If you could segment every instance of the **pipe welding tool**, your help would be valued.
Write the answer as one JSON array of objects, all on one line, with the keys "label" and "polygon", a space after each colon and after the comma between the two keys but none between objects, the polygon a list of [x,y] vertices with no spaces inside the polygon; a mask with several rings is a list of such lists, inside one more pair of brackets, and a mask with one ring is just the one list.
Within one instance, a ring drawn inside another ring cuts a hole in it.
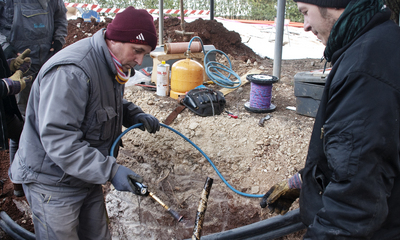
[{"label": "pipe welding tool", "polygon": [[148,187],[141,183],[131,180],[131,181],[135,187],[135,194],[143,196],[149,196],[157,202],[162,206],[179,222],[180,222],[183,220],[183,216],[180,215],[175,211],[162,202],[154,193],[148,191]]},{"label": "pipe welding tool", "polygon": [[143,196],[148,196],[149,194],[147,186],[146,186],[143,184],[136,181],[131,180],[133,181],[131,181],[135,187],[135,194]]}]

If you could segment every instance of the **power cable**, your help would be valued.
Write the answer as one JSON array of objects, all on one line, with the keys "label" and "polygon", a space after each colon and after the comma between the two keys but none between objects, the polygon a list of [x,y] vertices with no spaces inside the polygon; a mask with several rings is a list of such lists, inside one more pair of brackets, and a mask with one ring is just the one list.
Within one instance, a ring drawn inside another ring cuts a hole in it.
[{"label": "power cable", "polygon": [[[232,187],[226,180],[219,171],[215,165],[209,157],[195,144],[188,138],[178,131],[167,125],[160,123],[161,126],[170,130],[180,136],[185,140],[188,142],[198,150],[208,161],[214,169],[223,182],[233,191],[238,194],[247,197],[258,198],[262,198],[264,195],[249,194],[241,192]],[[114,150],[116,146],[122,137],[123,136],[127,133],[133,129],[134,129],[143,125],[141,122],[130,127],[120,134],[114,142],[111,148],[110,152],[110,156],[113,156]]]}]

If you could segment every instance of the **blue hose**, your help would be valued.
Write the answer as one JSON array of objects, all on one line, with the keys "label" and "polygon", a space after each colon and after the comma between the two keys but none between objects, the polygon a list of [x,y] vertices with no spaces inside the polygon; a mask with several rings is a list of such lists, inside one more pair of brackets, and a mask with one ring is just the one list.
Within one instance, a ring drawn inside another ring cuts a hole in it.
[{"label": "blue hose", "polygon": [[[196,145],[189,139],[178,131],[167,125],[160,123],[161,126],[166,128],[172,131],[180,136],[185,140],[188,142],[198,150],[208,161],[214,169],[223,182],[233,191],[238,194],[246,197],[261,198],[264,196],[262,195],[257,195],[244,193],[237,190],[230,185],[221,174],[218,170],[217,168],[208,156]],[[143,125],[141,122],[130,127],[120,134],[113,144],[110,151],[110,155],[113,156],[114,150],[119,141],[126,133],[135,128],[139,127]]]},{"label": "blue hose", "polygon": [[[236,88],[240,86],[242,82],[240,77],[232,69],[232,65],[230,60],[228,56],[223,52],[219,50],[215,49],[209,51],[205,54],[204,61],[205,72],[210,79],[212,81],[219,86],[225,88]],[[229,63],[229,67],[215,61],[210,61],[208,58],[209,54],[215,52],[220,53],[225,56]],[[200,37],[196,36],[189,41],[188,50],[189,52],[191,44],[194,39],[199,39],[201,44],[203,53],[205,53],[203,42]],[[232,81],[229,77],[233,76],[240,81]],[[226,76],[221,73],[222,70],[230,75]]]}]

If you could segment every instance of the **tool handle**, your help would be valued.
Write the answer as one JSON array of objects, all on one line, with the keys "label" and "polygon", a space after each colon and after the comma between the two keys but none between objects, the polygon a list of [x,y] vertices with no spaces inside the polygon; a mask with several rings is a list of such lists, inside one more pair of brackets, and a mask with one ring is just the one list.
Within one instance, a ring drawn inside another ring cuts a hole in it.
[{"label": "tool handle", "polygon": [[148,187],[143,184],[138,182],[131,179],[131,181],[135,187],[135,194],[143,196],[145,196],[149,195]]}]

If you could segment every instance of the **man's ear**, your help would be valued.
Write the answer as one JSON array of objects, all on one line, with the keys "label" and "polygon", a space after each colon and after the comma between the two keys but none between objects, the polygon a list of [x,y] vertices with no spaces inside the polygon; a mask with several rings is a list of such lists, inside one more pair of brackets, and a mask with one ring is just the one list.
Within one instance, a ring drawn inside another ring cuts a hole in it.
[{"label": "man's ear", "polygon": [[109,49],[110,47],[110,49],[113,48],[116,44],[117,42],[114,41],[109,39],[106,39],[106,43]]}]

